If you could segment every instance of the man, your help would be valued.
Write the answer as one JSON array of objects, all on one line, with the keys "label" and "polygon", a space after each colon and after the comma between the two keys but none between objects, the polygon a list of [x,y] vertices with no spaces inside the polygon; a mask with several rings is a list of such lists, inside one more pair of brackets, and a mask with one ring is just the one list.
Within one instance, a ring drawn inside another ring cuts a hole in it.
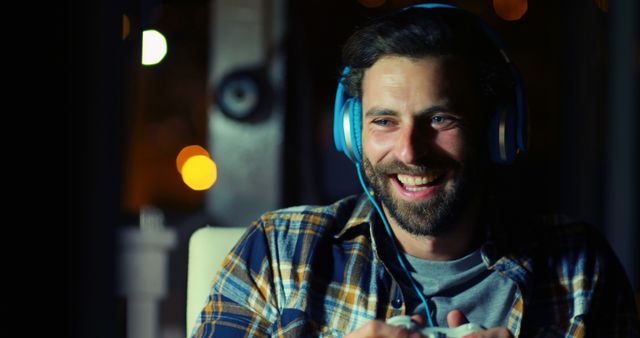
[{"label": "man", "polygon": [[[475,333],[480,337],[539,336],[583,336],[630,337],[638,334],[637,315],[629,283],[620,265],[603,238],[587,226],[546,218],[524,217],[517,208],[491,196],[496,195],[495,163],[510,163],[514,146],[504,146],[505,138],[526,132],[522,130],[498,137],[502,142],[493,150],[492,132],[512,128],[502,124],[494,128],[493,121],[506,121],[503,106],[516,106],[515,127],[523,117],[517,76],[486,29],[473,17],[459,9],[436,5],[413,7],[378,19],[354,33],[344,48],[345,69],[338,92],[336,136],[338,147],[352,159],[363,178],[366,195],[349,197],[327,207],[301,206],[268,213],[255,222],[225,260],[222,272],[216,277],[210,298],[193,333],[195,337],[275,336],[372,337],[420,337],[418,332],[386,323],[387,318],[408,314],[421,326],[456,327],[469,321],[488,328]],[[342,114],[348,114],[348,123],[342,124]]]}]

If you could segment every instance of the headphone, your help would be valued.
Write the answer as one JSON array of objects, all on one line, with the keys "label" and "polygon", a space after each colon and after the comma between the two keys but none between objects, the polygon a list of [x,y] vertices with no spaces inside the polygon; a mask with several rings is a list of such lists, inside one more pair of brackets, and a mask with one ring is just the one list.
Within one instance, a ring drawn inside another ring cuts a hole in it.
[{"label": "headphone", "polygon": [[[503,101],[498,104],[491,118],[488,135],[489,151],[492,162],[500,164],[509,164],[514,161],[518,153],[526,151],[528,147],[528,111],[520,73],[505,51],[505,46],[499,38],[497,33],[475,16],[468,14],[485,33],[488,38],[492,41],[500,53],[508,68],[514,83],[514,93],[513,100]],[[350,97],[345,88],[346,77],[352,69],[347,65],[343,70],[339,80],[335,99],[333,132],[335,145],[338,151],[344,153],[352,162],[359,164],[362,160],[362,104],[360,98]],[[464,11],[456,6],[445,4],[431,3],[429,4],[419,4],[406,7],[400,11],[416,8],[431,9],[449,9],[459,11]]]}]

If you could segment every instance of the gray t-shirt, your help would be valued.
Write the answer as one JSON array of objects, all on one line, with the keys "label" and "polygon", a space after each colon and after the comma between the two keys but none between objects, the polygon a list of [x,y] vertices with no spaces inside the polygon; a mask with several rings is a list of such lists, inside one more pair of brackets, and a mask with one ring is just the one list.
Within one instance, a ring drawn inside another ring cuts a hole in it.
[{"label": "gray t-shirt", "polygon": [[[461,258],[450,261],[432,261],[405,255],[408,269],[427,300],[436,326],[447,327],[446,317],[450,311],[456,309],[462,311],[471,323],[476,323],[488,328],[499,326],[506,326],[509,314],[514,304],[517,288],[516,283],[493,270],[489,270],[482,260],[480,248]],[[402,289],[408,313],[424,313],[424,306],[394,256],[387,260]],[[393,249],[384,251],[393,253]]]}]

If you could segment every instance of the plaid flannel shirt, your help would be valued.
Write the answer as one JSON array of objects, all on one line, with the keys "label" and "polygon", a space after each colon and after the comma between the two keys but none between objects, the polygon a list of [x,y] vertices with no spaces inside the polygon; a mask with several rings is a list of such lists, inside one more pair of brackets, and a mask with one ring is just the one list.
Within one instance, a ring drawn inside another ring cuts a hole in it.
[{"label": "plaid flannel shirt", "polygon": [[[222,269],[213,282],[212,291],[193,331],[193,337],[341,337],[373,319],[384,319],[406,313],[402,291],[378,255],[374,227],[374,211],[365,196],[351,196],[329,206],[321,207],[303,206],[289,208],[265,214],[249,228],[224,261]],[[508,327],[516,337],[638,337],[638,317],[629,282],[621,266],[604,238],[588,226],[576,223],[559,225],[549,222],[536,221],[530,224],[513,224],[498,231],[492,230],[481,251],[487,269],[493,269],[516,282],[519,289],[508,319]],[[518,229],[517,234],[511,237],[509,229]]]}]

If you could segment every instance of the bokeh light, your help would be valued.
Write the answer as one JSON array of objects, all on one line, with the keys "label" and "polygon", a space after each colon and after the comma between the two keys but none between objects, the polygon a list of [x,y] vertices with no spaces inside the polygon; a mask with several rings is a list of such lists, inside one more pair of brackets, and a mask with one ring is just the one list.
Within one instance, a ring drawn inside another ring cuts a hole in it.
[{"label": "bokeh light", "polygon": [[176,166],[179,173],[182,173],[182,169],[185,163],[190,157],[198,155],[202,155],[210,157],[210,153],[202,147],[198,145],[190,145],[183,148],[179,153],[176,159]]},{"label": "bokeh light", "polygon": [[129,36],[130,32],[130,21],[129,17],[125,14],[123,14],[122,19],[122,39],[124,40]]},{"label": "bokeh light", "polygon": [[526,12],[528,8],[528,4],[527,0],[493,0],[493,6],[496,13],[499,16],[503,19],[508,21],[512,21],[519,20]]},{"label": "bokeh light", "polygon": [[596,4],[600,10],[601,10],[606,13],[608,12],[609,8],[609,0],[595,0]]},{"label": "bokeh light", "polygon": [[386,1],[387,0],[358,0],[361,5],[368,8],[374,8],[382,6]]},{"label": "bokeh light", "polygon": [[142,37],[142,64],[148,66],[158,64],[165,56],[167,52],[167,43],[165,37],[161,33],[156,30],[144,30]]},{"label": "bokeh light", "polygon": [[200,191],[209,189],[217,181],[217,167],[214,161],[206,155],[196,155],[187,159],[182,168],[182,178],[185,184],[195,191]]}]

